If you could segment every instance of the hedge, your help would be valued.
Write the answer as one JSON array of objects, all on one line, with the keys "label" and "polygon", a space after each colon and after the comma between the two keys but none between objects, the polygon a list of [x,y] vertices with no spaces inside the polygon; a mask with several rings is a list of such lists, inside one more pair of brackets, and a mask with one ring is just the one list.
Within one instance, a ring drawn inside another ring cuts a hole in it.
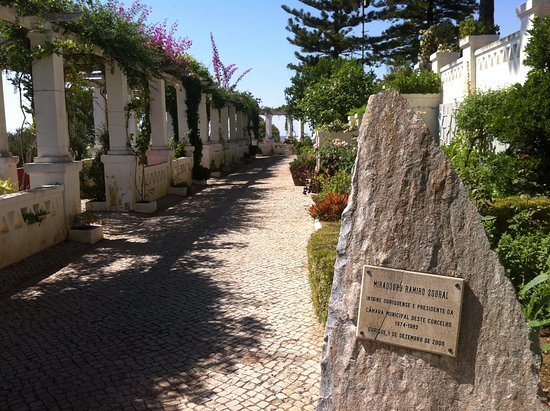
[{"label": "hedge", "polygon": [[334,266],[336,259],[336,248],[338,241],[340,229],[340,222],[333,222],[331,223],[323,223],[323,227],[319,230],[313,233],[308,242],[307,250],[308,254],[309,279],[311,291],[311,296],[315,313],[320,323],[325,325],[328,313],[328,305],[331,292],[334,270]]}]

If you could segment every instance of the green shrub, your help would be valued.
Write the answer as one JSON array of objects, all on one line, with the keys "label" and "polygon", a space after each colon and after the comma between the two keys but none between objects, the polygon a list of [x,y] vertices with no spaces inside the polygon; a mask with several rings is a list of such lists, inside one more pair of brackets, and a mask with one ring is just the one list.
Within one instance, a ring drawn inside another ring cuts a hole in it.
[{"label": "green shrub", "polygon": [[304,154],[314,154],[313,143],[311,139],[310,138],[306,138],[303,140],[297,140],[293,142],[293,147],[295,152],[297,156]]},{"label": "green shrub", "polygon": [[101,150],[90,163],[84,163],[82,171],[80,172],[81,194],[82,198],[90,199],[96,201],[105,201],[105,189],[104,166],[100,159],[103,154]]},{"label": "green shrub", "polygon": [[501,198],[496,200],[483,210],[483,215],[492,218],[488,224],[493,226],[491,235],[494,236],[497,244],[503,234],[511,229],[513,235],[524,234],[528,234],[533,231],[539,231],[546,233],[550,231],[550,198],[546,197],[527,197],[511,196],[513,197]]},{"label": "green shrub", "polygon": [[201,165],[194,164],[192,171],[192,178],[195,180],[206,180],[211,177],[210,176],[210,169]]},{"label": "green shrub", "polygon": [[536,328],[545,327],[550,325],[550,271],[539,275],[520,289],[519,298],[522,304],[525,317],[527,318],[531,327]]},{"label": "green shrub", "polygon": [[550,18],[535,19],[533,29],[529,32],[533,35],[526,47],[527,57],[524,62],[532,67],[524,84],[515,84],[505,89],[470,93],[461,104],[455,115],[458,133],[463,135],[468,144],[468,152],[477,151],[482,157],[491,151],[494,140],[507,145],[506,153],[515,158],[528,158],[533,160],[527,169],[528,175],[523,178],[528,178],[531,185],[527,193],[532,194],[546,194],[550,189],[550,164],[547,160],[550,156],[550,98],[550,64],[547,57],[550,53]]},{"label": "green shrub", "polygon": [[499,34],[501,28],[497,25],[493,24],[473,19],[475,18],[470,17],[470,18],[463,20],[460,24],[459,29],[459,33],[460,39],[471,35]]},{"label": "green shrub", "polygon": [[543,197],[531,198],[512,197],[497,200],[485,210],[486,215],[484,221],[488,236],[516,290],[525,315],[531,326],[535,328],[550,324],[550,282],[547,277],[550,273],[550,199]]},{"label": "green shrub", "polygon": [[478,203],[490,203],[496,198],[527,193],[537,193],[541,187],[536,182],[537,169],[539,161],[527,156],[517,156],[502,152],[494,152],[490,149],[482,150],[472,148],[467,138],[462,135],[457,135],[448,146],[443,147],[443,150],[451,162],[452,166],[468,189],[471,198]]},{"label": "green shrub", "polygon": [[309,279],[311,290],[311,296],[315,313],[320,323],[325,325],[328,313],[328,305],[330,297],[333,279],[334,270],[334,266],[336,259],[336,248],[338,241],[340,227],[340,223],[325,223],[321,229],[313,233],[308,242],[307,250],[308,254],[308,259]]},{"label": "green shrub", "polygon": [[384,87],[394,89],[403,94],[409,94],[418,93],[422,94],[437,93],[441,93],[441,81],[438,74],[430,71],[415,72],[409,71],[400,71],[398,72],[387,74],[382,83]]},{"label": "green shrub", "polygon": [[514,236],[508,233],[504,233],[499,242],[496,250],[502,263],[506,269],[512,282],[518,289],[542,273],[546,272],[550,273],[550,235],[538,232],[531,234]]},{"label": "green shrub", "polygon": [[340,171],[346,171],[350,174],[354,165],[357,151],[357,142],[355,139],[350,143],[337,139],[326,139],[321,145],[318,150],[318,154],[320,162],[320,171],[328,175],[332,175]]},{"label": "green shrub", "polygon": [[337,221],[341,219],[342,213],[347,205],[349,195],[345,194],[330,193],[310,207],[308,211],[311,216],[312,217],[321,221]]},{"label": "green shrub", "polygon": [[351,174],[347,170],[343,170],[338,172],[332,176],[321,175],[316,177],[316,180],[320,183],[321,189],[317,197],[316,196],[316,201],[319,201],[326,197],[329,193],[345,194],[349,195],[351,192]]}]

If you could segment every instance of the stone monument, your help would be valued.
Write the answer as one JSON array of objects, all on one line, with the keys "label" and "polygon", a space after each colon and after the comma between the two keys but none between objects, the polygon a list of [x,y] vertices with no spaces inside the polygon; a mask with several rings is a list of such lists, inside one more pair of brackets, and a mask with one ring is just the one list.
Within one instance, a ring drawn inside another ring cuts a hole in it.
[{"label": "stone monument", "polygon": [[[521,410],[547,409],[542,404],[538,381],[540,357],[533,333],[526,323],[512,285],[486,237],[480,217],[467,192],[423,122],[396,91],[387,90],[370,98],[359,136],[359,145],[349,204],[343,216],[332,293],[321,362],[322,372],[318,410]],[[358,314],[360,305],[363,318],[359,327]],[[455,339],[451,338],[452,327],[456,327]]]}]

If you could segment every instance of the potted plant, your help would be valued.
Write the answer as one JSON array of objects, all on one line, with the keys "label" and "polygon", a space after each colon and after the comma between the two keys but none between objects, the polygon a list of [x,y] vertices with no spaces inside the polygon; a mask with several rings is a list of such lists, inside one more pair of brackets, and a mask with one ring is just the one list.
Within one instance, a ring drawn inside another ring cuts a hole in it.
[{"label": "potted plant", "polygon": [[75,216],[69,231],[69,240],[87,244],[93,244],[103,239],[103,229],[104,221],[92,214],[88,213],[83,213]]}]

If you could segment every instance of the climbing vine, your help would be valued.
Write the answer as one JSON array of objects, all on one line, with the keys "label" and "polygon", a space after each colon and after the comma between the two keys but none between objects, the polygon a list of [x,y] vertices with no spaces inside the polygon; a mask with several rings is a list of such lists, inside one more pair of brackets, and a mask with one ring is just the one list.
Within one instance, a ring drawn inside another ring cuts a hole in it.
[{"label": "climbing vine", "polygon": [[193,172],[193,178],[200,180],[208,177],[208,170],[201,166],[202,153],[203,147],[199,127],[199,117],[198,110],[201,98],[202,86],[199,79],[192,77],[186,77],[181,81],[186,90],[186,95],[187,117],[189,132],[189,143],[194,146],[194,151],[193,155],[194,159]]}]

